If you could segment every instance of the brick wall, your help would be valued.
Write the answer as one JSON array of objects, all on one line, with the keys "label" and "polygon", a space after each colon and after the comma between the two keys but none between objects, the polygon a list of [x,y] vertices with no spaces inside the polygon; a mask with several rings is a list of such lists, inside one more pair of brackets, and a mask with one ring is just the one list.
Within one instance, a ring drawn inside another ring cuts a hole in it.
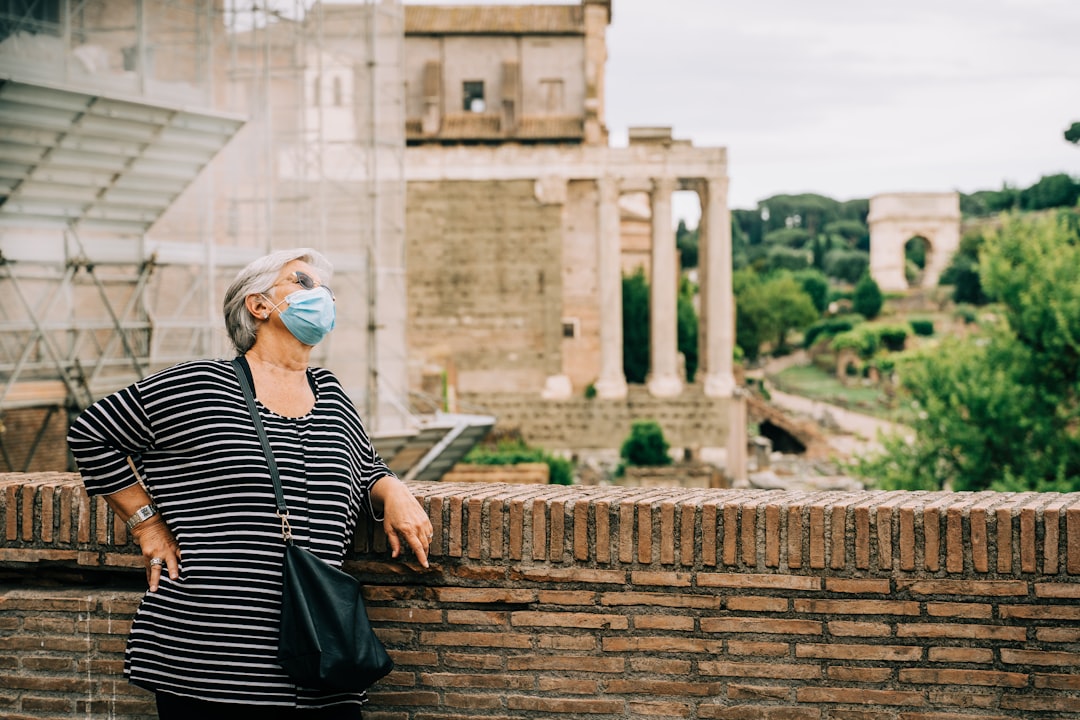
[{"label": "brick wall", "polygon": [[561,238],[562,213],[559,205],[545,205],[536,199],[533,181],[444,182],[410,182],[407,187],[408,329],[409,356],[423,366],[452,367],[458,387],[462,392],[540,392],[548,376],[560,373],[560,358],[562,297]]},{"label": "brick wall", "polygon": [[618,448],[629,435],[633,422],[640,419],[653,420],[659,423],[669,444],[675,448],[727,447],[731,423],[731,404],[742,400],[704,396],[700,385],[692,385],[676,398],[656,398],[642,386],[631,385],[627,398],[619,400],[577,397],[564,400],[540,400],[534,394],[518,393],[464,394],[459,397],[467,407],[482,407],[498,418],[497,429],[518,430],[530,444],[553,449]]},{"label": "brick wall", "polygon": [[[397,669],[376,687],[367,720],[463,720],[467,718],[791,718],[813,720],[939,720],[1080,717],[1080,494],[911,493],[881,492],[840,493],[419,483],[412,486],[433,517],[436,537],[430,571],[386,558],[385,537],[362,530],[349,568],[367,580],[371,616],[397,661]],[[70,475],[14,476],[0,476],[0,715],[11,718],[149,717],[144,695],[118,681],[124,633],[139,594],[141,571],[123,529],[99,501],[88,501]]]}]

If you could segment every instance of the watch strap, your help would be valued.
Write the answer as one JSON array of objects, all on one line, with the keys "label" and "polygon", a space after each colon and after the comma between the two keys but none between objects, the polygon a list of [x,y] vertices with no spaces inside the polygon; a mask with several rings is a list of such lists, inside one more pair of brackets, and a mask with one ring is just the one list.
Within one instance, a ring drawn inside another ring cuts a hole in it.
[{"label": "watch strap", "polygon": [[158,514],[157,508],[150,504],[139,507],[128,519],[125,524],[130,532],[138,524]]}]

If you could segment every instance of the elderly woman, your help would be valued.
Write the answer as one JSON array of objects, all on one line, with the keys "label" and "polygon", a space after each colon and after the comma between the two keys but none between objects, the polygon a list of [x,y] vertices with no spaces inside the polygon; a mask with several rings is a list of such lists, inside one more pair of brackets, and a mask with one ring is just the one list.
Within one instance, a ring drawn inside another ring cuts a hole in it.
[{"label": "elderly woman", "polygon": [[[125,672],[132,683],[156,693],[159,717],[207,720],[242,717],[277,718],[359,718],[364,695],[313,690],[295,685],[276,661],[284,547],[269,470],[234,368],[229,360],[200,360],[180,364],[145,378],[87,408],[73,424],[68,439],[89,494],[102,494],[142,547],[149,588],[137,612],[128,641]],[[279,469],[294,540],[333,566],[340,566],[351,543],[360,511],[381,518],[394,558],[409,548],[425,568],[432,527],[421,506],[375,452],[354,406],[332,372],[307,365],[312,349],[335,326],[335,299],[328,285],[332,268],[322,255],[308,248],[277,252],[255,261],[242,270],[225,294],[224,311],[228,331],[254,387],[258,407]]]}]

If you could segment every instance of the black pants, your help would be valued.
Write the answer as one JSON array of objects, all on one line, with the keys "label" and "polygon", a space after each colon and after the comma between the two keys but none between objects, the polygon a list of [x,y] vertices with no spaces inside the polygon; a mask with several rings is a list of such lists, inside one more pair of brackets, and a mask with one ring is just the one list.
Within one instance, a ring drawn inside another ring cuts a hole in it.
[{"label": "black pants", "polygon": [[356,705],[345,705],[316,709],[301,709],[267,706],[247,706],[230,703],[220,703],[189,698],[159,691],[156,695],[158,720],[361,720],[361,708]]}]

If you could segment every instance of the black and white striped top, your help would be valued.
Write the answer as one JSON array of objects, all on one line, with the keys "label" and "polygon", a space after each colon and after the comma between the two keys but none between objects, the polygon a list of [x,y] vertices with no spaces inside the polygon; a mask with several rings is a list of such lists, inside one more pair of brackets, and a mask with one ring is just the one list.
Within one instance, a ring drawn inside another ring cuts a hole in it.
[{"label": "black and white striped top", "polygon": [[[364,694],[325,693],[296,687],[276,662],[284,545],[267,464],[238,380],[228,360],[203,360],[180,364],[147,377],[87,408],[72,425],[68,440],[89,494],[111,494],[137,482],[125,457],[132,455],[164,520],[175,535],[182,552],[180,578],[174,582],[163,572],[158,592],[145,594],[130,632],[124,672],[135,686],[211,701],[253,705],[312,707],[364,702]],[[295,542],[340,568],[362,509],[373,515],[368,491],[377,479],[391,473],[372,447],[353,404],[332,372],[314,367],[307,372],[317,401],[311,412],[300,418],[283,418],[258,404],[279,470]]]}]

